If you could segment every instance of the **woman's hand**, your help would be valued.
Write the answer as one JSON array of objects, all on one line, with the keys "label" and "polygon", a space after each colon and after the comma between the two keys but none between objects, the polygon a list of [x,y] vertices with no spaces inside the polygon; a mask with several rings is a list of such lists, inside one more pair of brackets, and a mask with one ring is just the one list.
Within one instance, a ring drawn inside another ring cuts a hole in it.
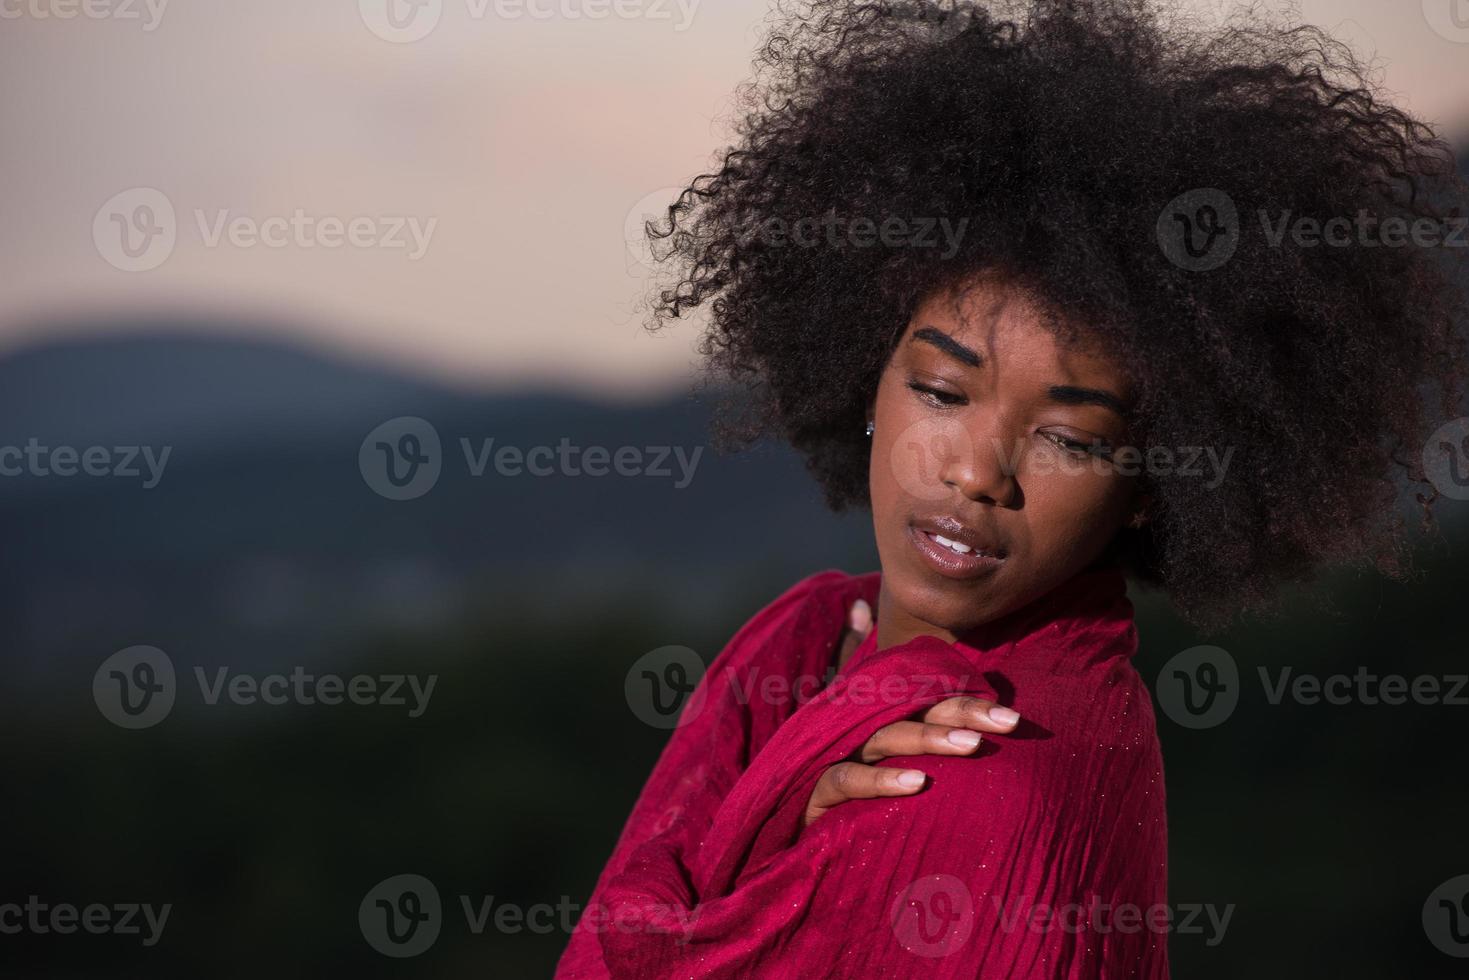
[{"label": "woman's hand", "polygon": [[[920,770],[873,766],[882,758],[928,754],[945,755],[965,755],[977,750],[983,732],[1006,733],[1013,731],[1020,717],[1014,710],[973,696],[957,696],[936,704],[916,720],[901,720],[878,729],[849,759],[829,767],[818,780],[806,808],[802,824],[807,826],[832,807],[853,799],[912,795],[924,786],[927,775]],[[840,647],[839,664],[843,665],[871,628],[871,612],[866,602],[859,600],[853,607]]]}]

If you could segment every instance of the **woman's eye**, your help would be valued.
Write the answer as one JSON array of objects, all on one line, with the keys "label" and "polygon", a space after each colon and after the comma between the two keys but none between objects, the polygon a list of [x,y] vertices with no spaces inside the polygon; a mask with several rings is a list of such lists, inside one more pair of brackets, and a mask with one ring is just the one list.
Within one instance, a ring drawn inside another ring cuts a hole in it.
[{"label": "woman's eye", "polygon": [[1046,437],[1054,443],[1073,455],[1080,456],[1094,455],[1104,459],[1110,459],[1112,450],[1110,446],[1099,440],[1092,442],[1082,442],[1054,433],[1045,433]]},{"label": "woman's eye", "polygon": [[908,383],[908,387],[926,399],[939,405],[950,406],[963,403],[965,398],[961,395],[924,385],[920,382],[913,381]]}]

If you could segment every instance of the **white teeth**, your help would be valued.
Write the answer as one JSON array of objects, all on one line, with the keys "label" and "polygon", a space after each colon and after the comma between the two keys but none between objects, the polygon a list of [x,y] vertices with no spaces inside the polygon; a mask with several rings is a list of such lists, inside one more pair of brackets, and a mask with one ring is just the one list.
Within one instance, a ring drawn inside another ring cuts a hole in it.
[{"label": "white teeth", "polygon": [[948,539],[938,534],[931,534],[931,537],[938,543],[960,554],[968,554],[973,550],[968,546]]}]

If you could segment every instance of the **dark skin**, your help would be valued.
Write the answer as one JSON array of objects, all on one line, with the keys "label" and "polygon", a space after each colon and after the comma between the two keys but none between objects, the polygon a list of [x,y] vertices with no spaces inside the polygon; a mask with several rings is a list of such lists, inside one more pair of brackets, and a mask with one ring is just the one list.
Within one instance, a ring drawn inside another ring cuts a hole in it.
[{"label": "dark skin", "polygon": [[[868,413],[874,424],[870,484],[874,529],[883,574],[875,625],[879,651],[926,635],[983,648],[986,626],[1023,607],[1095,563],[1118,529],[1144,522],[1148,503],[1134,474],[1120,472],[1112,456],[1130,443],[1126,416],[1131,394],[1125,372],[1100,353],[1060,345],[1025,291],[993,273],[928,299],[916,311],[883,371]],[[848,759],[825,770],[814,789],[804,817],[807,825],[831,808],[851,799],[913,795],[927,779],[921,770],[874,766],[882,758],[927,754],[966,755],[976,751],[983,733],[1012,732],[1020,719],[1012,709],[973,697],[956,697],[879,730]],[[966,578],[944,573],[915,544],[921,523],[938,515],[959,521],[1001,556],[994,569]],[[859,601],[841,643],[838,662],[844,664],[872,626],[872,611]]]}]

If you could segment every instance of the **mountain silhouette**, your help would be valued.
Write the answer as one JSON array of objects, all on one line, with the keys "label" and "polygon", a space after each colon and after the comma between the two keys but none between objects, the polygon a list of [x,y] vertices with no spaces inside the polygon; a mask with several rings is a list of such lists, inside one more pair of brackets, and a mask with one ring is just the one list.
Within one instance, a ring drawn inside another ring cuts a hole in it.
[{"label": "mountain silhouette", "polygon": [[[802,575],[824,567],[875,568],[868,517],[831,515],[795,454],[771,445],[724,457],[709,446],[706,402],[686,395],[638,403],[605,403],[552,391],[478,395],[279,342],[250,340],[248,322],[208,327],[167,321],[105,330],[105,339],[45,344],[0,359],[0,447],[40,446],[48,455],[0,481],[0,522],[8,543],[0,552],[0,613],[12,626],[9,653],[22,678],[44,679],[57,663],[96,662],[117,648],[140,643],[188,650],[191,662],[293,663],[374,629],[422,628],[498,602],[508,608],[579,609],[596,602],[646,601],[694,615],[727,607],[731,588],[763,603]],[[426,420],[441,441],[439,480],[417,499],[391,500],[375,490],[359,461],[365,438],[385,422],[406,415]],[[136,476],[83,474],[78,461],[89,449],[116,468],[133,446]],[[589,476],[582,458],[589,447],[623,455],[623,471]],[[493,455],[506,447],[523,454],[541,446],[541,477]],[[56,449],[74,450],[70,476],[56,473]],[[146,450],[160,466],[150,488]]]}]

